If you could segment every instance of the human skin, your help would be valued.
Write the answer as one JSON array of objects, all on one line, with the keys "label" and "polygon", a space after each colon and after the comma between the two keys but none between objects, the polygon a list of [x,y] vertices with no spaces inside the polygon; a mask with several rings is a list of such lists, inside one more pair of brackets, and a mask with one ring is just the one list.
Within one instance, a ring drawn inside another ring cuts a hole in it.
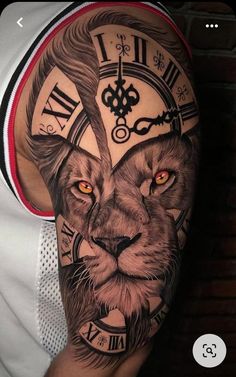
[{"label": "human skin", "polygon": [[198,160],[199,129],[197,104],[193,88],[189,59],[180,41],[169,25],[158,16],[136,7],[115,6],[90,11],[57,33],[40,57],[23,90],[16,117],[15,134],[19,178],[29,201],[36,207],[45,210],[54,209],[58,241],[59,275],[62,299],[68,326],[68,343],[49,368],[46,377],[72,376],[135,376],[150,351],[152,337],[159,329],[168,312],[175,290],[192,207]]}]

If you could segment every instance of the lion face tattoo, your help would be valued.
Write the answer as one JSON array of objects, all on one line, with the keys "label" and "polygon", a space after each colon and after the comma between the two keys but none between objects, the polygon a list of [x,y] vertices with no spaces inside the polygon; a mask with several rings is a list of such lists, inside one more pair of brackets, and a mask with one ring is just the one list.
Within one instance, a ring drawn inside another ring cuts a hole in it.
[{"label": "lion face tattoo", "polygon": [[[82,28],[75,22],[64,31],[63,36],[50,47],[40,66],[40,77],[35,84],[28,110],[30,128],[29,138],[34,159],[49,189],[55,210],[58,242],[60,286],[68,325],[69,338],[76,350],[76,357],[95,367],[113,365],[135,349],[145,344],[156,332],[166,316],[175,290],[181,257],[190,216],[198,155],[198,111],[195,96],[189,79],[181,66],[170,53],[171,48],[158,29],[119,12],[102,11]],[[119,34],[116,30],[114,24],[119,25]]]}]

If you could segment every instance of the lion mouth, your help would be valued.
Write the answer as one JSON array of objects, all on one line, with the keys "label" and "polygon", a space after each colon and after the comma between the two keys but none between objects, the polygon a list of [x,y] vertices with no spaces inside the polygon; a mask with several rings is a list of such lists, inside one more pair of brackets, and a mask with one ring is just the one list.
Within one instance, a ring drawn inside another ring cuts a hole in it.
[{"label": "lion mouth", "polygon": [[95,289],[99,289],[108,282],[109,282],[113,279],[119,279],[119,280],[124,282],[127,281],[132,281],[136,280],[141,281],[151,281],[160,280],[164,281],[165,279],[165,274],[163,273],[155,276],[155,275],[149,277],[145,276],[141,276],[130,274],[128,274],[120,270],[117,270],[114,272],[101,282],[96,285],[95,288]]}]

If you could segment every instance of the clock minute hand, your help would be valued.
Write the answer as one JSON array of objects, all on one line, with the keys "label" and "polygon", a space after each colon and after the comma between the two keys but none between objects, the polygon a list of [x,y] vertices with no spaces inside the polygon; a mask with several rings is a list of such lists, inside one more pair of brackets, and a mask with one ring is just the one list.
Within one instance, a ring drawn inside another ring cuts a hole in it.
[{"label": "clock minute hand", "polygon": [[[173,119],[177,118],[180,112],[179,110],[175,109],[171,109],[166,111],[165,112],[164,110],[162,114],[158,114],[156,118],[142,117],[136,120],[132,128],[130,128],[130,132],[133,132],[139,135],[144,135],[148,133],[153,125],[157,126],[161,126],[165,123],[170,123],[174,120]],[[147,125],[140,125],[143,123],[150,123]]]}]

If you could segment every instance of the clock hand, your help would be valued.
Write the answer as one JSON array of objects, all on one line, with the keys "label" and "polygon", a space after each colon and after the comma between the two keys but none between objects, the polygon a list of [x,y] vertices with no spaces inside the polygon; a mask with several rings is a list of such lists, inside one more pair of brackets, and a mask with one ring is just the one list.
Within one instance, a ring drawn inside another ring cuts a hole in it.
[{"label": "clock hand", "polygon": [[124,87],[126,81],[122,76],[122,61],[120,55],[119,59],[118,74],[117,80],[115,80],[115,89],[109,83],[108,87],[103,90],[101,98],[103,103],[106,107],[110,108],[110,112],[113,112],[116,116],[124,118],[129,112],[132,112],[132,107],[136,105],[140,101],[140,96],[138,92],[132,84],[127,88]]},{"label": "clock hand", "polygon": [[[156,118],[142,117],[136,120],[132,128],[130,128],[130,132],[133,132],[139,135],[143,135],[147,134],[150,130],[152,126],[160,126],[164,124],[165,123],[170,123],[174,120],[173,119],[177,118],[180,112],[179,110],[175,109],[171,109],[163,112],[161,115],[159,113]],[[142,123],[149,123],[149,124],[145,126],[144,124],[142,127]]]},{"label": "clock hand", "polygon": [[[146,135],[150,130],[152,126],[160,126],[164,124],[165,123],[170,123],[174,120],[173,119],[177,118],[180,112],[179,110],[175,109],[171,109],[163,112],[161,115],[159,114],[154,118],[146,117],[142,117],[136,120],[132,128],[129,128],[125,122],[122,122],[117,124],[112,131],[112,137],[114,142],[119,143],[123,143],[127,141],[130,137],[131,133],[133,132],[139,135]],[[146,125],[141,125],[144,123],[150,123],[145,126]],[[122,118],[119,119],[122,120]]]}]

